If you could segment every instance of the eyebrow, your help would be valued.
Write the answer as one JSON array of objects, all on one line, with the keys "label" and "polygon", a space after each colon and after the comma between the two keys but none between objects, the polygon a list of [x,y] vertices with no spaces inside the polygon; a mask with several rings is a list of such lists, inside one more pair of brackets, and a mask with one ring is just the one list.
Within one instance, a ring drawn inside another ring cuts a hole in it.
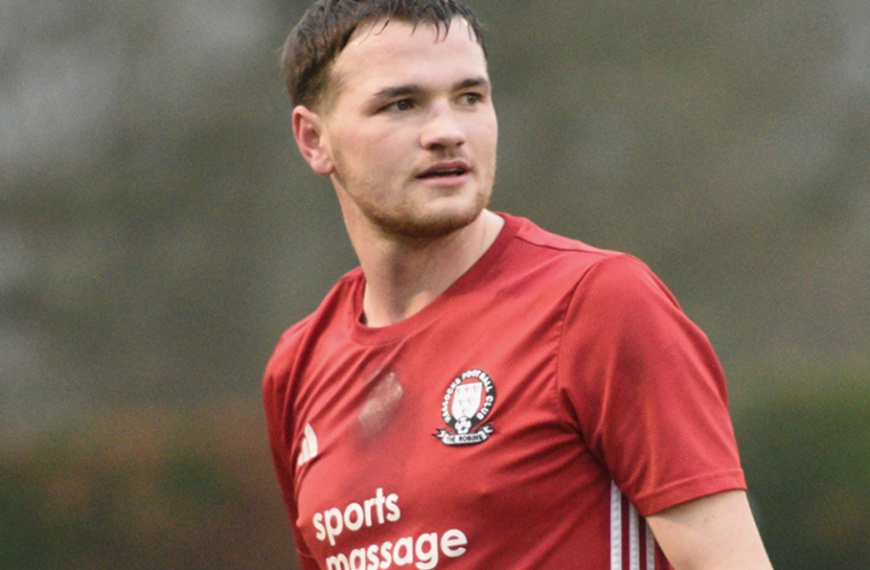
[{"label": "eyebrow", "polygon": [[[410,84],[386,87],[374,93],[374,97],[378,99],[388,99],[412,95],[417,95],[425,91],[424,87],[419,84],[413,83]],[[481,76],[463,80],[452,86],[452,91],[459,91],[465,89],[484,86],[488,87],[490,83],[486,77]]]}]

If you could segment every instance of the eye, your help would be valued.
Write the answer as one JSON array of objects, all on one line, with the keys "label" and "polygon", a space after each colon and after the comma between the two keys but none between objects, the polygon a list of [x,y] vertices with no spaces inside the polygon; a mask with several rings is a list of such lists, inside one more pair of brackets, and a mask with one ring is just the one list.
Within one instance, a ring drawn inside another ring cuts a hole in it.
[{"label": "eye", "polygon": [[468,92],[461,95],[459,99],[460,103],[465,104],[463,105],[473,106],[481,102],[483,98],[482,94],[475,92]]},{"label": "eye", "polygon": [[400,99],[384,107],[384,111],[408,111],[414,109],[414,102],[410,99]]}]

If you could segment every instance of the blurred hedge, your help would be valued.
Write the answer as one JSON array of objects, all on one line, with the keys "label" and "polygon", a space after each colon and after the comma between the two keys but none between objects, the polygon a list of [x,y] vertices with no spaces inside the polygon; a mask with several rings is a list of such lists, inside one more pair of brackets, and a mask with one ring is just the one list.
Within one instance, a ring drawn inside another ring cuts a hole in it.
[{"label": "blurred hedge", "polygon": [[[0,568],[22,570],[122,568],[137,569],[285,569],[293,567],[291,538],[273,475],[258,403],[225,402],[193,410],[132,409],[103,413],[25,449],[3,451],[0,459]],[[867,376],[848,379],[833,378],[801,383],[824,387],[763,397],[735,411],[735,424],[759,522],[776,568],[798,570],[829,568],[857,570],[870,567],[864,520],[869,509],[870,458],[868,454],[868,402]],[[765,378],[764,385],[776,385],[776,379]]]},{"label": "blurred hedge", "polygon": [[42,441],[26,450],[6,451],[0,461],[0,568],[22,570],[69,570],[114,568],[137,569],[241,569],[292,568],[292,545],[286,516],[282,509],[266,445],[266,437],[258,409],[252,404],[230,403],[173,413],[158,409],[115,411],[101,414],[67,432]]},{"label": "blurred hedge", "polygon": [[828,568],[842,570],[861,570],[870,568],[870,550],[866,518],[870,510],[870,372],[820,372],[814,380],[786,383],[783,378],[762,378],[759,385],[788,385],[790,390],[748,405],[735,421],[745,469],[757,518],[774,566],[779,569],[806,570]]}]

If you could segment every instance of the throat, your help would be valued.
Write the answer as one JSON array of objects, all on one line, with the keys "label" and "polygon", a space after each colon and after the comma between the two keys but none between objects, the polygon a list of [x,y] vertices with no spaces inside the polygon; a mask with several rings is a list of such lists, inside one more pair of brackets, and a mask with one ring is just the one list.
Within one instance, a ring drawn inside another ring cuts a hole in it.
[{"label": "throat", "polygon": [[467,272],[483,255],[495,241],[504,223],[500,216],[485,210],[475,222],[443,239],[428,243],[425,247],[409,248],[395,248],[363,261],[362,265],[366,278],[366,283],[363,298],[363,323],[370,327],[381,327],[395,324],[413,316],[427,307]]}]

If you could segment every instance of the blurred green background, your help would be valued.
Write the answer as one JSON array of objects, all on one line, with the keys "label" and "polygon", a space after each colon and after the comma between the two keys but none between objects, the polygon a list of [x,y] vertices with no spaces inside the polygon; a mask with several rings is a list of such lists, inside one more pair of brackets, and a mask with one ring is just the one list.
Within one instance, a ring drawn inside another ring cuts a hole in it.
[{"label": "blurred green background", "polygon": [[[261,372],[281,331],[313,309],[335,279],[355,264],[331,189],[298,158],[289,127],[290,107],[277,66],[279,45],[309,3],[289,0],[28,0],[0,0],[0,569],[293,569],[292,540],[271,470],[259,398]],[[493,208],[529,217],[545,228],[643,258],[670,286],[690,316],[710,335],[729,377],[732,409],[757,518],[777,569],[870,568],[870,452],[870,3],[863,0],[818,0],[675,2],[476,0],[473,4],[485,22],[501,132],[499,174]]]}]

